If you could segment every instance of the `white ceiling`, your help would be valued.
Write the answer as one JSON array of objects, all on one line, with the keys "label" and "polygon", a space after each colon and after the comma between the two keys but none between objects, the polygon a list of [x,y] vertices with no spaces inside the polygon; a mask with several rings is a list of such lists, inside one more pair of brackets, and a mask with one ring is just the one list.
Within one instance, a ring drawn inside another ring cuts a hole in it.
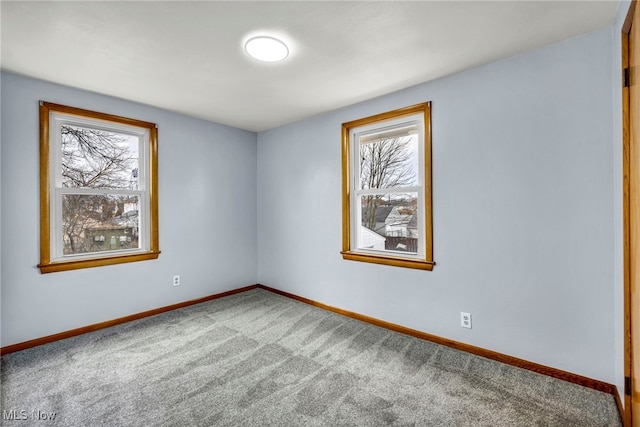
[{"label": "white ceiling", "polygon": [[[618,1],[476,1],[466,2],[450,1],[336,2],[314,1],[282,2],[153,1],[149,2],[1,2],[1,66],[5,70],[118,97],[253,131],[261,131],[388,93],[611,25],[617,11]],[[246,56],[242,44],[250,37],[263,33],[281,38],[290,45],[289,59],[279,63],[262,63]]]}]

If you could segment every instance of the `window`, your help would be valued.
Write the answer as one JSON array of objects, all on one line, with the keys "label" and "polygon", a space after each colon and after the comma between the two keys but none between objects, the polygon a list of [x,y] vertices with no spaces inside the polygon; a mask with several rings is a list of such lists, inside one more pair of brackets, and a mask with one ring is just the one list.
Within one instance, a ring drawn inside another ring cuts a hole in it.
[{"label": "window", "polygon": [[153,259],[159,256],[158,233],[157,183],[157,129],[156,124],[40,101],[40,243],[41,259],[38,268],[44,273]]},{"label": "window", "polygon": [[428,270],[432,270],[434,264],[432,252],[431,145],[430,116],[430,102],[413,106],[342,124],[343,214],[343,247],[342,254],[344,259]]}]

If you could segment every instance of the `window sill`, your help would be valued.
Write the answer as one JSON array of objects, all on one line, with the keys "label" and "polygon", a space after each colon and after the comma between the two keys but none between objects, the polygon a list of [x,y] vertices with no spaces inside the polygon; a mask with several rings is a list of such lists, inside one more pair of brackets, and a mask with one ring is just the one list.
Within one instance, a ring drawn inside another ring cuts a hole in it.
[{"label": "window sill", "polygon": [[78,260],[42,263],[37,266],[42,274],[56,272],[79,269],[133,262],[148,260],[157,259],[160,253],[159,251],[138,253],[127,255],[122,255],[99,258],[94,258]]},{"label": "window sill", "polygon": [[429,261],[396,257],[380,256],[348,251],[343,251],[341,252],[343,259],[348,260],[372,263],[393,266],[425,270],[431,271],[436,262]]}]

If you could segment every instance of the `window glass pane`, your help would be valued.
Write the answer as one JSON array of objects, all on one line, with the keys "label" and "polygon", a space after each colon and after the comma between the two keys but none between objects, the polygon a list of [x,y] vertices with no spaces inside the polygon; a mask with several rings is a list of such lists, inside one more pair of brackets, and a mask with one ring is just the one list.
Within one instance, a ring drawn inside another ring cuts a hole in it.
[{"label": "window glass pane", "polygon": [[359,137],[360,189],[388,188],[419,185],[418,172],[418,148],[419,144],[416,125],[393,130],[373,133]]},{"label": "window glass pane", "polygon": [[418,217],[419,213],[418,206],[418,192],[413,193],[369,195],[360,196],[361,220],[358,247],[360,249],[395,251],[418,253]]},{"label": "window glass pane", "polygon": [[138,196],[106,195],[89,195],[63,194],[62,199],[62,234],[63,254],[67,255],[139,248],[139,211],[140,201]]},{"label": "window glass pane", "polygon": [[127,134],[69,125],[62,125],[61,130],[61,146],[62,188],[78,187],[124,189],[138,189],[138,138]]}]

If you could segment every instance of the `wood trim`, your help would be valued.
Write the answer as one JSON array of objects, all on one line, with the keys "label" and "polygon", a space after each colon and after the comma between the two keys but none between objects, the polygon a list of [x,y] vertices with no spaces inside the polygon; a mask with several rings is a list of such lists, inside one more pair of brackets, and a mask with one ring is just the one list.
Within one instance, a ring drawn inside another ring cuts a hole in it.
[{"label": "wood trim", "polygon": [[170,311],[205,302],[258,288],[257,284],[247,286],[199,298],[134,314],[86,326],[63,332],[19,343],[0,348],[0,355],[4,355],[42,345],[65,339],[102,329]]},{"label": "wood trim", "polygon": [[353,312],[331,306],[293,294],[263,285],[258,283],[257,287],[301,302],[358,320],[380,327],[407,335],[487,358],[510,365],[542,374],[617,396],[617,386],[604,382],[568,372],[489,350],[441,337]]},{"label": "wood trim", "polygon": [[[40,138],[40,262],[37,266],[42,274],[78,269],[157,259],[160,253],[159,246],[158,197],[158,130],[156,124],[149,122],[42,101],[39,101]],[[64,260],[51,262],[51,220],[50,167],[50,128],[49,117],[51,112],[57,112],[69,115],[114,123],[118,123],[149,130],[149,169],[148,173],[149,185],[149,247],[147,251],[128,254],[118,254],[110,256],[101,256],[96,253],[94,257],[74,260]]]},{"label": "wood trim", "polygon": [[383,265],[387,265],[401,267],[425,270],[431,271],[436,263],[417,259],[413,259],[394,257],[387,257],[375,255],[371,255],[358,252],[343,251],[341,252],[343,259],[348,260],[366,262]]},{"label": "wood trim", "polygon": [[[632,307],[631,303],[632,281],[632,252],[637,251],[638,242],[632,242],[631,211],[631,151],[630,92],[629,81],[627,85],[623,84],[622,91],[622,145],[623,213],[623,289],[624,299],[623,304],[624,330],[623,334],[624,340],[624,376],[629,378],[633,381],[634,376],[632,370]],[[633,19],[637,5],[637,1],[633,0],[630,5],[621,30],[621,53],[622,57],[621,64],[622,68],[621,72],[630,77],[632,73],[627,71],[630,67],[629,60],[629,42]],[[624,392],[624,407],[621,412],[624,426],[632,426],[634,417],[632,413],[632,396]],[[621,406],[623,401],[619,398]]]},{"label": "wood trim", "polygon": [[156,129],[156,124],[151,122],[105,113],[63,105],[44,101],[40,101],[40,105],[43,106],[50,111],[55,111],[70,115],[82,117],[89,117],[100,120],[111,122],[115,122],[127,125],[151,129]]},{"label": "wood trim", "polygon": [[[432,148],[431,101],[343,123],[341,133],[342,179],[342,249],[341,253],[344,260],[358,261],[393,266],[418,269],[432,271],[435,264],[433,260],[433,221],[432,198]],[[386,255],[370,254],[352,250],[351,245],[351,187],[350,178],[351,148],[350,135],[351,129],[384,121],[413,115],[422,112],[424,124],[424,162],[425,174],[423,186],[424,190],[425,244],[425,251],[424,258],[418,259],[405,258],[391,254]]]},{"label": "wood trim", "polygon": [[628,12],[622,27],[622,32],[627,34],[630,32],[633,19],[633,15],[637,6],[637,0],[632,0],[632,1],[629,7]]},{"label": "wood trim", "polygon": [[386,120],[399,118],[412,115],[426,110],[430,108],[430,102],[426,102],[398,109],[359,119],[344,123],[343,128],[351,129],[352,128],[371,124]]},{"label": "wood trim", "polygon": [[159,243],[159,227],[158,188],[158,130],[156,125],[150,129],[149,154],[149,158],[150,162],[149,167],[149,198],[150,216],[149,220],[150,234],[150,252],[160,254]]},{"label": "wood trim", "polygon": [[351,234],[350,225],[351,221],[350,214],[351,210],[350,203],[350,161],[349,128],[343,123],[342,128],[341,150],[342,152],[342,251],[347,253],[350,249],[350,238]]},{"label": "wood trim", "polygon": [[149,251],[151,252],[138,253],[127,255],[121,255],[110,257],[95,258],[79,260],[58,262],[51,262],[44,264],[38,264],[38,267],[43,274],[77,269],[88,268],[111,265],[149,260],[157,259],[160,253],[159,251],[155,252]]},{"label": "wood trim", "polygon": [[431,104],[429,101],[424,107],[424,122],[425,126],[424,145],[425,178],[424,187],[424,194],[425,200],[424,204],[425,214],[425,256],[427,264],[431,264],[428,270],[432,270],[435,264],[433,256],[433,214],[432,191],[432,136],[431,113]]},{"label": "wood trim", "polygon": [[[622,181],[623,203],[623,290],[624,298],[623,305],[624,331],[623,335],[624,343],[624,365],[623,369],[625,378],[631,375],[631,341],[630,276],[630,158],[630,128],[629,105],[630,100],[629,89],[623,82],[622,93]],[[622,72],[629,67],[628,50],[629,36],[628,32],[622,32]],[[625,394],[624,397],[624,409],[622,413],[625,426],[631,426],[631,397]]]},{"label": "wood trim", "polygon": [[49,164],[50,160],[49,141],[49,109],[42,100],[39,105],[39,113],[40,135],[39,147],[40,155],[39,161],[40,185],[40,264],[50,264],[50,175]]}]

